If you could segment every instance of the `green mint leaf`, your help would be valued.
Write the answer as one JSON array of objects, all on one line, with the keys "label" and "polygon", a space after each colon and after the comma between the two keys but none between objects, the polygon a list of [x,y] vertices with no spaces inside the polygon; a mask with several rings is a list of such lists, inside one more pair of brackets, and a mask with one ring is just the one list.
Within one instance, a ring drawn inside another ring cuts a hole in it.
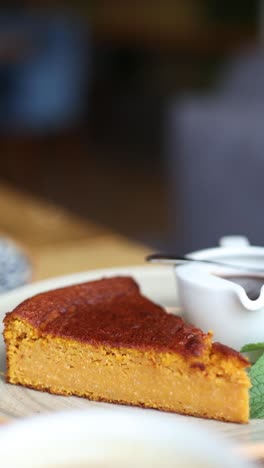
[{"label": "green mint leaf", "polygon": [[252,386],[250,390],[250,418],[264,418],[264,354],[263,354],[250,369],[250,377]]},{"label": "green mint leaf", "polygon": [[242,347],[240,352],[245,352],[256,351],[263,350],[264,353],[264,343],[262,342],[258,343],[255,343],[247,344]]}]

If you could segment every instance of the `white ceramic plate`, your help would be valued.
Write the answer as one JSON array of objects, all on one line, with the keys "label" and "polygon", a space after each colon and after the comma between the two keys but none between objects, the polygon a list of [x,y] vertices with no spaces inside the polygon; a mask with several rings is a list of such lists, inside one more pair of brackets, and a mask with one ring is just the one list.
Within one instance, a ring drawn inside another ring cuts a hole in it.
[{"label": "white ceramic plate", "polygon": [[[132,275],[141,287],[142,292],[151,299],[167,307],[173,307],[178,306],[178,301],[176,283],[173,268],[157,266],[143,266],[126,268],[99,270],[76,274],[35,283],[16,290],[2,296],[0,302],[0,320],[4,318],[6,312],[11,310],[23,300],[38,293],[56,288],[103,277],[119,275]],[[0,369],[2,373],[0,381],[0,414],[10,417],[18,417],[58,410],[100,408],[112,408],[113,412],[120,412],[120,406],[103,403],[93,402],[81,398],[56,396],[14,385],[6,384],[4,377],[5,355],[4,343],[1,336],[0,347]],[[210,429],[215,429],[241,442],[251,440],[264,440],[264,422],[260,420],[251,421],[249,425],[241,425],[204,420],[200,420],[200,424]],[[172,414],[168,417],[178,420],[193,422],[194,418]],[[140,412],[143,416],[150,412],[157,414],[156,410],[136,409],[134,411]],[[122,412],[131,411],[131,408],[122,407]]]}]

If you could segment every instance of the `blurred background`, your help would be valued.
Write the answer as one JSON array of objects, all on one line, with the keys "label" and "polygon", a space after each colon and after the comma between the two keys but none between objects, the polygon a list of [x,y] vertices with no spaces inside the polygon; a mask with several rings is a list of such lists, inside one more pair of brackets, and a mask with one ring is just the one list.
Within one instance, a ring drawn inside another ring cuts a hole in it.
[{"label": "blurred background", "polygon": [[245,234],[254,243],[262,245],[264,241],[262,214],[264,159],[264,3],[259,0],[187,0],[183,1],[157,0],[136,2],[131,0],[45,2],[45,8],[36,7],[33,1],[17,2],[17,6],[0,8],[0,180],[62,206],[78,215],[106,226],[134,240],[145,243],[154,248],[182,252],[215,245],[223,234]]}]

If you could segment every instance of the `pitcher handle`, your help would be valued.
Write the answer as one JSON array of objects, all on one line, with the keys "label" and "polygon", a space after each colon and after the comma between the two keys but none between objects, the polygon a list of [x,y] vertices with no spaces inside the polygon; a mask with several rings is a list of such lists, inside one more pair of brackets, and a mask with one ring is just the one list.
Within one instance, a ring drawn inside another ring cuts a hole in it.
[{"label": "pitcher handle", "polygon": [[219,244],[220,247],[237,248],[245,247],[250,245],[250,243],[247,237],[243,236],[233,235],[235,236],[225,236],[221,238],[220,237]]}]

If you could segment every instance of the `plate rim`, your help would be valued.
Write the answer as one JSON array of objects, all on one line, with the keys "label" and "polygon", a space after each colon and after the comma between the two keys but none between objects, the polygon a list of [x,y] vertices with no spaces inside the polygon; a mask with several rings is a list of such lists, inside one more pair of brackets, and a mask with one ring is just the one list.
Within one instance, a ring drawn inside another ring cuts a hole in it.
[{"label": "plate rim", "polygon": [[[99,277],[102,275],[108,276],[112,274],[129,275],[137,274],[148,272],[155,275],[160,273],[162,271],[168,271],[168,267],[152,265],[126,265],[128,266],[118,267],[101,268],[88,270],[62,275],[57,276],[36,281],[30,283],[15,289],[5,292],[0,296],[1,300],[11,296],[16,295],[23,291],[31,290],[35,290],[40,286],[45,286],[51,284],[57,284],[56,288],[59,287],[63,287],[71,284],[75,284],[87,281],[90,278]],[[71,283],[72,279],[74,281]]]}]

